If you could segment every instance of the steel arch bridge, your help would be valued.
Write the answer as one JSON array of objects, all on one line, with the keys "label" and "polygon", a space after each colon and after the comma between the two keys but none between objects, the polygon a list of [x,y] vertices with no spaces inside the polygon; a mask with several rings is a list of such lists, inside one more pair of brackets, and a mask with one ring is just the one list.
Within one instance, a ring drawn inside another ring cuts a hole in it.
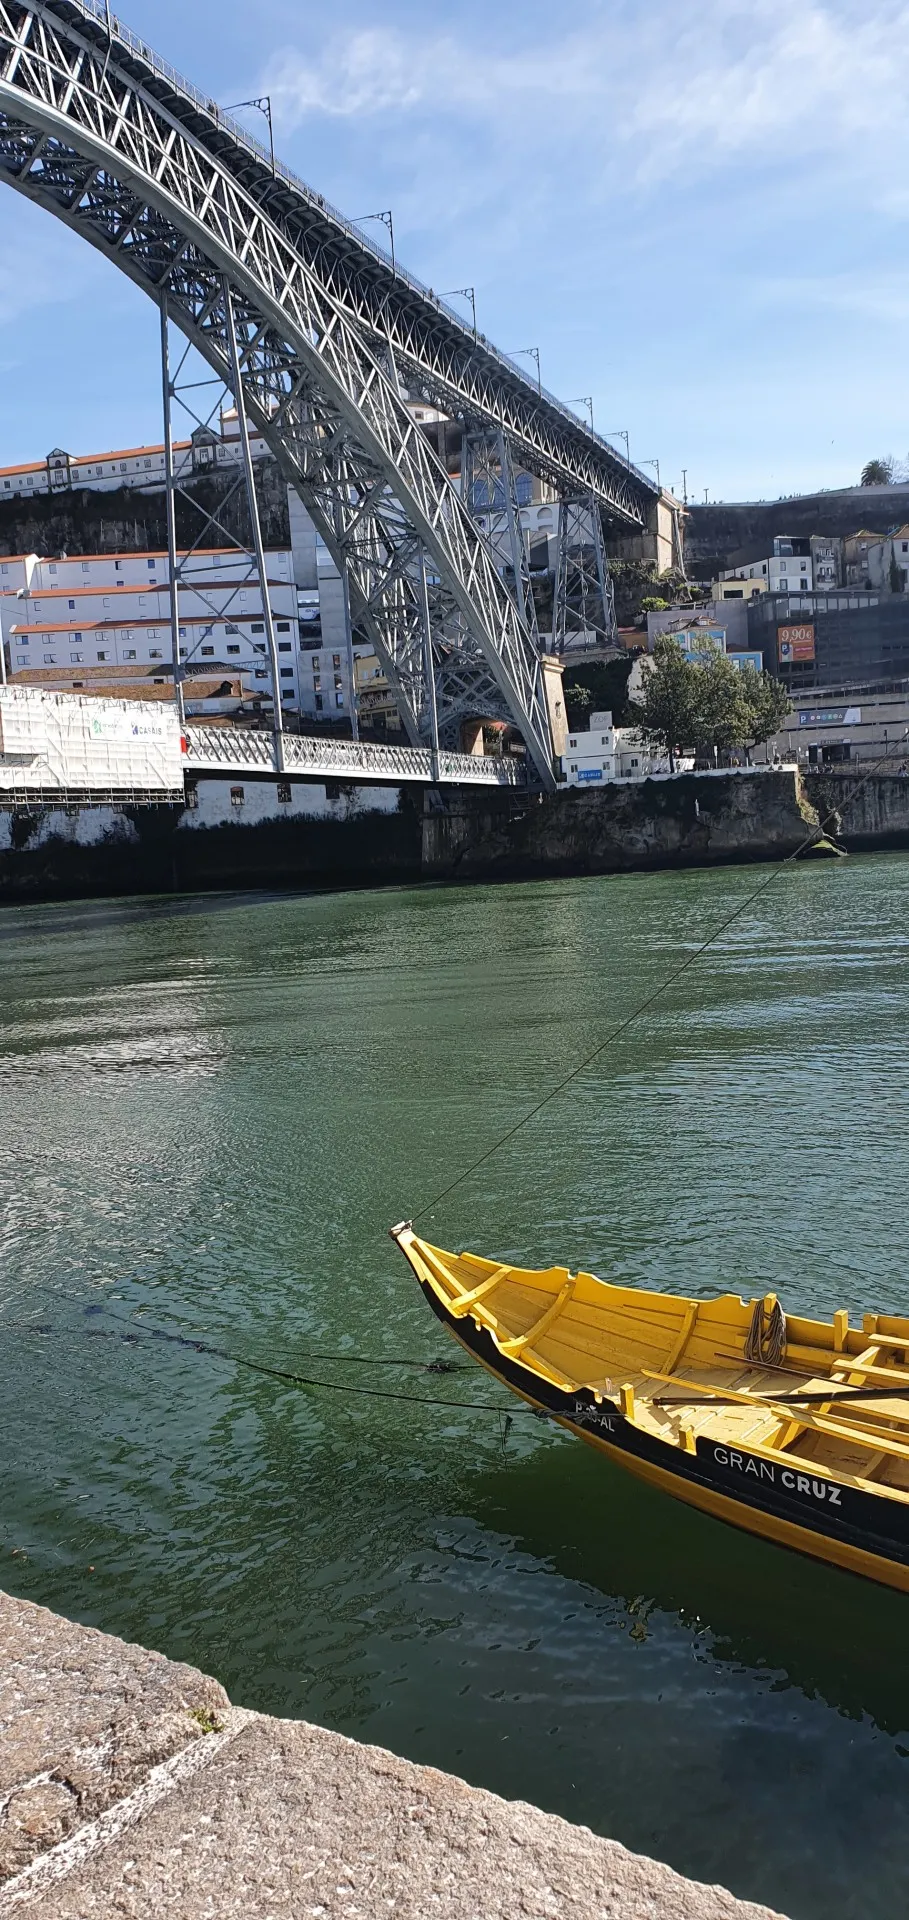
[{"label": "steel arch bridge", "polygon": [[642,530],[658,493],[648,479],[284,168],[274,163],[253,139],[111,16],[103,0],[0,0],[0,178],[80,233],[159,303],[227,385],[232,386],[231,333],[237,334],[244,404],[349,582],[353,619],[368,633],[393,685],[409,737],[416,744],[430,735],[433,686],[440,735],[454,746],[464,717],[506,717],[520,729],[543,784],[552,784],[552,740],[540,648],[521,593],[510,593],[489,543],[405,404],[400,378],[472,430],[506,436],[509,453],[568,497],[592,497],[615,524]]}]

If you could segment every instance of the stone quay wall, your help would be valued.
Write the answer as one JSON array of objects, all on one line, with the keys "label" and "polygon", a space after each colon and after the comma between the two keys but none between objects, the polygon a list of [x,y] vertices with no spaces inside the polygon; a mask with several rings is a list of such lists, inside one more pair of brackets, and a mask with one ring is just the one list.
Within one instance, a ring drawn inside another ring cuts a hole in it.
[{"label": "stone quay wall", "polygon": [[156,1920],[297,1920],[312,1913],[333,1920],[391,1915],[397,1920],[606,1920],[781,1920],[764,1907],[739,1901],[722,1888],[699,1885],[582,1827],[307,1723],[275,1719],[232,1706],[220,1683],[194,1670],[0,1592],[0,1920]]},{"label": "stone quay wall", "polygon": [[533,795],[506,789],[420,789],[294,781],[290,801],[278,802],[276,782],[244,779],[242,805],[234,804],[230,780],[199,778],[194,806],[0,810],[0,902],[263,888],[365,888],[388,885],[539,878],[785,859],[827,819],[829,832],[849,851],[909,847],[909,779],[808,775],[789,770],[690,775]]}]

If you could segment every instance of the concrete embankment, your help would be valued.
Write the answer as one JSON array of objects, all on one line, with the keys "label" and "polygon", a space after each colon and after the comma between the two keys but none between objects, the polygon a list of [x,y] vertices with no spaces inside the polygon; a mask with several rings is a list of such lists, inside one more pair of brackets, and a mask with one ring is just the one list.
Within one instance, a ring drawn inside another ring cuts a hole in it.
[{"label": "concrete embankment", "polygon": [[583,1828],[306,1723],[278,1720],[232,1707],[219,1683],[193,1670],[0,1593],[0,1920],[23,1913],[45,1920],[147,1920],[166,1913],[168,1920],[298,1920],[306,1914],[340,1919],[468,1920],[775,1920],[768,1908],[738,1901],[721,1888],[698,1885]]},{"label": "concrete embankment", "polygon": [[59,899],[100,895],[272,887],[366,887],[434,880],[529,877],[615,872],[786,856],[801,842],[814,817],[794,773],[702,775],[533,795],[510,789],[361,788],[299,780],[279,785],[262,780],[199,779],[188,807],[102,808],[0,813],[0,900]]},{"label": "concrete embankment", "polygon": [[356,888],[438,881],[541,878],[780,859],[795,851],[823,815],[832,814],[830,829],[848,849],[909,847],[909,779],[799,776],[790,770],[690,775],[533,795],[510,789],[352,787],[341,783],[243,781],[199,780],[189,807],[0,811],[0,902],[270,887]]}]

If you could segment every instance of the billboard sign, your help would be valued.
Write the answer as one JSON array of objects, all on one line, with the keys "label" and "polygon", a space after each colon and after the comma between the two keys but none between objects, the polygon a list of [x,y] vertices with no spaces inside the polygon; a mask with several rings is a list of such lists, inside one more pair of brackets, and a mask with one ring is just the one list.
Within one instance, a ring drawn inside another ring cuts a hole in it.
[{"label": "billboard sign", "polygon": [[583,768],[578,771],[578,779],[581,781],[599,781],[603,779],[603,771],[599,768],[585,769]]},{"label": "billboard sign", "polygon": [[815,628],[813,624],[779,626],[777,630],[779,664],[784,665],[815,660]]},{"label": "billboard sign", "polygon": [[861,724],[861,707],[854,706],[844,708],[821,710],[800,710],[798,716],[799,727],[818,726],[845,726]]}]

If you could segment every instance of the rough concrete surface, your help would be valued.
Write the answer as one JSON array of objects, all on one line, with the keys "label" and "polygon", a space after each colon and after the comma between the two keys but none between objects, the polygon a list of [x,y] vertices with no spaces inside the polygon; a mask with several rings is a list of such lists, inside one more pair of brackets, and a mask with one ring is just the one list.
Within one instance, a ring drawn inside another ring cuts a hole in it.
[{"label": "rough concrete surface", "polygon": [[230,1704],[221,1685],[195,1670],[117,1639],[68,1622],[46,1610],[0,1593],[0,1882],[131,1791],[156,1766],[202,1735]]},{"label": "rough concrete surface", "polygon": [[[585,1829],[319,1728],[230,1709],[218,1684],[191,1670],[0,1596],[2,1792],[0,1822],[8,1878],[0,1889],[0,1920],[19,1914],[48,1920],[227,1920],[439,1920],[775,1920],[768,1910],[694,1883]],[[9,1814],[37,1768],[47,1785],[72,1793],[78,1817],[49,1798],[25,1843],[21,1816]]]}]

